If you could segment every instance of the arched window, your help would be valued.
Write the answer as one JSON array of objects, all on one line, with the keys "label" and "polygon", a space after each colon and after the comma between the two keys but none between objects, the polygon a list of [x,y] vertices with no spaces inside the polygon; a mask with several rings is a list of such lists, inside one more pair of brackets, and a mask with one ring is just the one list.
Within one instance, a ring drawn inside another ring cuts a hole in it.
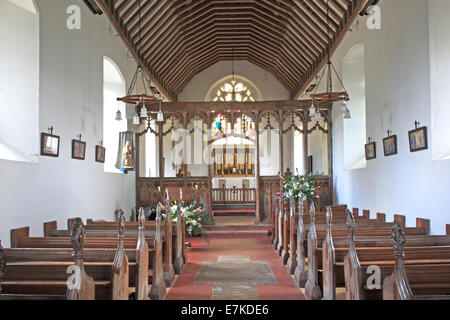
[{"label": "arched window", "polygon": [[216,95],[213,101],[218,102],[216,101],[227,102],[254,102],[255,100],[253,96],[252,92],[243,82],[234,80],[225,83],[217,90]]},{"label": "arched window", "polygon": [[364,150],[364,145],[366,142],[366,98],[365,75],[365,50],[364,45],[360,44],[351,48],[343,60],[343,68],[344,84],[347,89],[351,99],[348,103],[348,107],[351,113],[351,119],[344,120],[344,166],[346,170],[358,169],[366,167],[366,162]]},{"label": "arched window", "polygon": [[[121,103],[117,103],[117,97],[121,97],[125,95],[126,89],[125,80],[116,64],[109,57],[104,57],[103,62],[104,89],[103,94],[103,142],[106,149],[104,169],[105,172],[120,173],[120,172],[115,166],[117,157],[119,138],[119,132],[127,131],[127,121],[125,115],[125,106]],[[122,120],[119,121],[115,120],[117,109],[121,110],[122,116]]]},{"label": "arched window", "polygon": [[32,0],[11,0],[7,1],[0,1],[0,38],[3,44],[0,54],[0,159],[29,162],[38,162],[39,146],[39,17],[37,9]]}]

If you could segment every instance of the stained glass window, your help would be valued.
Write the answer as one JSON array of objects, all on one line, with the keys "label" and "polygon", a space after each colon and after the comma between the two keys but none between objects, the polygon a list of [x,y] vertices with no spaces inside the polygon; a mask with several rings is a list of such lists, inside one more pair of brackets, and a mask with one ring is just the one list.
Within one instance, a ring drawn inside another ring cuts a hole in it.
[{"label": "stained glass window", "polygon": [[213,101],[218,102],[253,102],[255,101],[253,97],[252,93],[245,84],[241,82],[237,82],[236,80],[232,80],[226,83],[217,91],[216,96]]}]

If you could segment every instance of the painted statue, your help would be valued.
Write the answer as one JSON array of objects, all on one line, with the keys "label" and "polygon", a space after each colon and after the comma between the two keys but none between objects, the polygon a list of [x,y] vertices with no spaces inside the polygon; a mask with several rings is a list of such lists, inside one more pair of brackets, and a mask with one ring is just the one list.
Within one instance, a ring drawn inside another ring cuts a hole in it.
[{"label": "painted statue", "polygon": [[126,141],[125,145],[122,152],[123,154],[123,163],[122,168],[125,169],[133,169],[132,163],[131,158],[132,160],[132,147],[130,141]]}]

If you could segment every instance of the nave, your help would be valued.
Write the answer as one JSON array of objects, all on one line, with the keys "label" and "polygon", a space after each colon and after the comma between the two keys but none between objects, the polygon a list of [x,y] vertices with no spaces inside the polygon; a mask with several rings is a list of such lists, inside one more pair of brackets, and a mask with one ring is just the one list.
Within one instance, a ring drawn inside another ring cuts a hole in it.
[{"label": "nave", "polygon": [[208,242],[200,237],[192,239],[192,247],[187,249],[188,257],[188,262],[183,274],[179,276],[167,296],[167,300],[301,300],[305,299],[299,288],[295,287],[291,277],[280,262],[279,257],[273,250],[267,235],[228,234],[211,236]]},{"label": "nave", "polygon": [[122,300],[156,305],[161,301],[210,300],[214,301],[303,300],[361,300],[448,300],[450,295],[450,233],[447,196],[450,185],[450,89],[449,0],[0,0],[0,60],[0,300]]},{"label": "nave", "polygon": [[[155,223],[146,222],[143,208],[138,215],[138,223],[125,222],[123,210],[117,212],[118,222],[94,221],[89,219],[85,226],[81,218],[68,219],[67,230],[58,229],[55,221],[43,223],[44,237],[29,237],[29,227],[11,230],[12,248],[0,248],[1,272],[0,276],[1,290],[0,299],[51,300],[131,300],[364,300],[450,300],[450,235],[430,235],[430,220],[417,218],[415,227],[405,227],[405,217],[397,214],[393,222],[386,222],[386,215],[379,212],[373,220],[368,209],[359,214],[359,209],[348,210],[346,205],[326,207],[326,211],[316,213],[314,201],[297,203],[292,196],[290,200],[279,198],[273,226],[264,232],[245,233],[256,225],[224,226],[221,233],[211,233],[206,239],[198,237],[186,237],[184,222],[180,214],[173,226],[170,218],[161,223],[162,210],[169,212],[170,200],[166,199],[166,206],[157,206]],[[67,278],[67,269],[72,262],[76,272]],[[177,200],[177,210],[181,211],[181,201]]]}]

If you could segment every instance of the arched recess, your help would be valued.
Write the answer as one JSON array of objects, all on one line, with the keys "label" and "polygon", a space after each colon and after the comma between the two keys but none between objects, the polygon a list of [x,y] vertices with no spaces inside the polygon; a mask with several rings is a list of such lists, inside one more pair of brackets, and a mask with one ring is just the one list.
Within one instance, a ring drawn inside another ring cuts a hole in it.
[{"label": "arched recess", "polygon": [[285,172],[288,172],[304,174],[307,166],[304,160],[304,134],[306,134],[304,126],[304,115],[300,112],[289,112],[284,114],[283,121],[283,138],[285,147],[283,148],[284,152],[284,158],[285,162],[284,167]]},{"label": "arched recess", "polygon": [[[117,97],[121,97],[125,95],[126,91],[126,86],[125,79],[116,63],[110,58],[104,55],[103,60],[103,143],[106,149],[104,168],[104,172],[117,173],[121,173],[115,166],[117,157],[119,138],[119,132],[127,131],[127,121],[125,115],[125,105],[117,102]],[[118,121],[116,120],[116,113],[118,109],[121,111],[122,116],[122,120]]]},{"label": "arched recess", "polygon": [[186,129],[189,135],[186,144],[187,151],[190,152],[186,157],[189,160],[185,163],[187,164],[188,175],[195,177],[203,177],[208,176],[208,166],[204,164],[203,158],[203,154],[204,150],[206,150],[208,142],[207,140],[203,138],[204,133],[208,130],[208,115],[204,112],[198,111],[187,114],[189,115],[186,118]]},{"label": "arched recess", "polygon": [[276,112],[268,111],[264,111],[259,116],[259,144],[260,176],[275,176],[279,174],[280,170],[280,159],[279,155],[280,151],[279,136],[280,138],[280,121],[279,116]]},{"label": "arched recess", "polygon": [[[234,78],[237,82],[242,82],[251,92],[255,101],[263,101],[263,96],[259,89],[257,87],[251,80],[246,77],[238,75],[235,75]],[[217,91],[226,83],[231,82],[229,81],[233,80],[233,76],[229,75],[220,79],[213,84],[208,91],[205,97],[205,101],[213,101],[216,96]]]},{"label": "arched recess", "polygon": [[351,119],[344,119],[344,166],[346,170],[358,169],[366,167],[366,161],[363,147],[366,142],[366,90],[365,81],[366,77],[365,72],[365,49],[364,44],[358,44],[349,49],[343,60],[343,78],[344,84],[349,94],[351,99],[348,103],[348,107],[351,113]]},{"label": "arched recess", "polygon": [[35,2],[31,0],[10,0],[8,1],[0,1],[0,38],[4,44],[0,53],[0,159],[27,162],[38,162],[39,146],[39,52],[39,13]]}]

